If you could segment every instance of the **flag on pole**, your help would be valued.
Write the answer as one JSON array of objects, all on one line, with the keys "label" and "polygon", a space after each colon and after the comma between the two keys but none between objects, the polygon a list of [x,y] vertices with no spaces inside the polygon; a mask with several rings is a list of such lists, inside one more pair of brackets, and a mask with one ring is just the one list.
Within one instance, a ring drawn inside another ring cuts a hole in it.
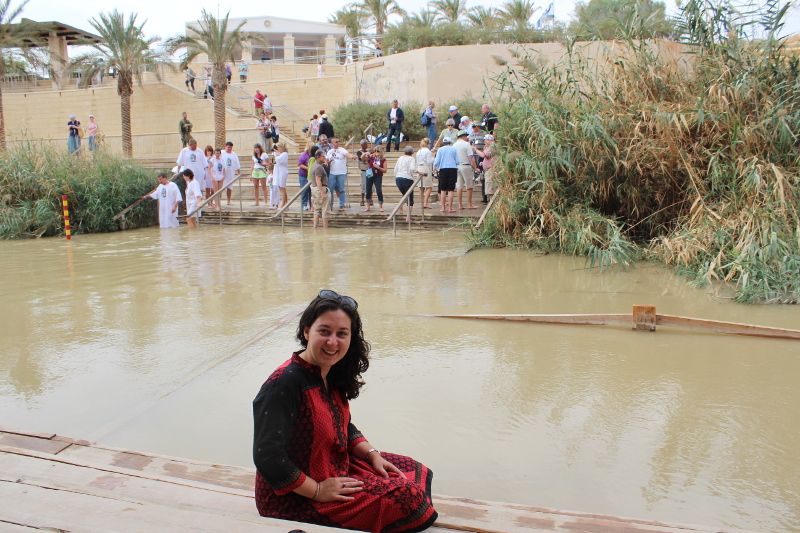
[{"label": "flag on pole", "polygon": [[554,2],[551,2],[547,9],[543,13],[537,22],[536,27],[541,28],[549,19],[554,21]]}]

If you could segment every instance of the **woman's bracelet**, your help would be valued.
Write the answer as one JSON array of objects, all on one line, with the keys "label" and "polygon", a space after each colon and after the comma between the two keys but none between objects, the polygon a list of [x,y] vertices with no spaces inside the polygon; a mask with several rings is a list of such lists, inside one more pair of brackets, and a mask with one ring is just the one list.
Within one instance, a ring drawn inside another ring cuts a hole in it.
[{"label": "woman's bracelet", "polygon": [[311,499],[316,501],[316,500],[320,492],[320,484],[321,483],[317,482],[317,486],[315,494]]},{"label": "woman's bracelet", "polygon": [[372,449],[369,449],[364,459],[368,461],[371,454],[371,453],[376,452],[380,455],[380,451],[374,448],[370,448]]}]

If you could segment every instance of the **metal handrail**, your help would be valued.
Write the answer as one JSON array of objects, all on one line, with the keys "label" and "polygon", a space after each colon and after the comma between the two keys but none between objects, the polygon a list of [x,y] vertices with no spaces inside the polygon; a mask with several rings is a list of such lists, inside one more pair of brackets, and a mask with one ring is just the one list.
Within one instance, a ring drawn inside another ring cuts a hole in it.
[{"label": "metal handrail", "polygon": [[[281,222],[282,232],[285,232],[285,219],[284,212],[312,185],[312,181],[308,181],[287,203],[284,207],[280,209],[277,213],[268,219],[269,220],[273,219],[279,216],[281,217]],[[301,208],[300,213],[300,226],[302,230],[303,224],[304,219],[302,206]]]},{"label": "metal handrail", "polygon": [[[226,185],[218,191],[213,194],[204,201],[191,212],[186,214],[185,217],[187,218],[198,212],[210,202],[219,196],[225,191],[227,190],[229,186],[237,182],[246,176],[245,174],[241,174],[235,177],[230,183]],[[242,202],[241,191],[240,192],[240,203]],[[220,219],[222,210],[220,206]]]},{"label": "metal handrail", "polygon": [[272,216],[268,218],[270,220],[278,217],[283,215],[286,210],[296,201],[298,197],[300,197],[303,192],[311,186],[312,182],[310,180],[287,202],[288,203]]},{"label": "metal handrail", "polygon": [[[398,203],[398,204],[388,217],[379,223],[393,221],[393,230],[396,235],[396,222],[395,218],[396,214],[403,205],[408,202],[408,199],[418,185],[422,180],[424,176],[420,175]],[[424,223],[424,206],[421,209],[421,219]],[[408,228],[410,232],[411,229],[411,217],[409,213]]]},{"label": "metal handrail", "polygon": [[370,125],[365,128],[363,132],[364,136],[364,140],[368,138],[368,132],[372,132],[374,127],[374,123],[370,123]]}]

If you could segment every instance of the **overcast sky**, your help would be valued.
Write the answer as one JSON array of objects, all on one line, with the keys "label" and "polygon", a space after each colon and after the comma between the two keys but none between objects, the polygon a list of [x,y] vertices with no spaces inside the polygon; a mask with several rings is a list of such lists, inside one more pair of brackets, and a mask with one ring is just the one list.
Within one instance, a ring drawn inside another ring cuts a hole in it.
[{"label": "overcast sky", "polygon": [[[236,2],[235,5],[199,0],[194,1],[182,0],[167,1],[161,0],[141,0],[131,1],[113,0],[76,2],[48,0],[30,0],[21,16],[37,21],[58,21],[89,32],[93,31],[88,21],[102,11],[106,12],[117,9],[127,14],[135,10],[141,20],[147,20],[143,30],[149,36],[170,37],[182,32],[186,21],[197,20],[203,8],[215,13],[224,14],[229,9],[232,17],[271,16],[326,22],[328,16],[348,2],[341,2],[321,0],[310,0],[263,3],[262,9],[248,2]],[[571,0],[555,1],[555,20],[568,22],[573,11],[575,2]],[[401,7],[409,11],[416,11],[428,4],[427,0],[397,0]],[[787,30],[791,33],[800,31],[800,12],[796,8],[788,19]],[[480,5],[497,7],[502,4],[502,0],[485,1],[467,0],[468,7]],[[537,5],[546,8],[550,0],[534,0]],[[674,0],[666,0],[669,9],[674,10]],[[20,4],[12,0],[12,7]]]}]

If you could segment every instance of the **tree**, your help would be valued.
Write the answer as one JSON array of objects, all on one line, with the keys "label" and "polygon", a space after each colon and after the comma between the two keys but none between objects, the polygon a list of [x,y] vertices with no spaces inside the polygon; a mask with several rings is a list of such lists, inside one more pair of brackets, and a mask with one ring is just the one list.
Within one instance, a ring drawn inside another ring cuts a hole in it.
[{"label": "tree", "polygon": [[496,26],[501,19],[497,10],[491,7],[487,8],[479,5],[472,8],[466,12],[465,16],[471,25],[477,28],[490,26],[492,27]]},{"label": "tree", "polygon": [[353,49],[345,45],[348,43],[342,41],[348,39],[357,40],[364,32],[364,27],[366,23],[366,18],[361,11],[351,6],[338,10],[328,19],[330,23],[339,24],[345,28],[345,39],[340,40],[340,44],[345,46],[348,53],[352,52],[354,61],[358,56],[358,42],[354,43]]},{"label": "tree", "polygon": [[131,101],[134,79],[141,85],[143,72],[147,70],[153,72],[160,80],[159,66],[166,64],[166,59],[151,48],[158,37],[146,39],[142,30],[144,23],[136,24],[137,14],[131,14],[127,19],[123,13],[116,10],[110,13],[100,13],[99,19],[91,19],[90,24],[102,39],[101,43],[86,43],[94,50],[71,59],[66,70],[70,71],[80,68],[82,72],[81,85],[87,86],[96,73],[111,68],[117,73],[117,89],[121,104],[121,118],[122,148],[125,156],[131,157],[133,152],[131,124]]},{"label": "tree", "polygon": [[[45,63],[35,53],[35,47],[41,45],[35,23],[24,20],[18,24],[13,21],[20,15],[28,0],[26,0],[15,9],[11,9],[10,0],[5,0],[0,5],[0,81],[6,73],[12,73],[18,70],[21,65],[39,66]],[[0,151],[6,151],[6,129],[2,97],[2,87],[0,83]]]},{"label": "tree", "polygon": [[671,35],[673,31],[673,22],[666,17],[666,8],[664,2],[657,0],[591,0],[587,2],[581,1],[576,4],[575,13],[575,20],[570,28],[571,32],[580,39],[589,39],[593,38],[607,40],[629,36],[644,39],[656,37],[665,37]]},{"label": "tree", "polygon": [[182,70],[201,54],[205,54],[213,68],[212,86],[214,91],[215,146],[224,146],[226,139],[226,115],[225,98],[227,89],[226,62],[235,63],[234,53],[239,50],[249,48],[250,43],[266,44],[264,37],[258,34],[242,31],[246,21],[242,21],[236,28],[228,30],[229,11],[223,18],[219,19],[203,9],[197,26],[189,29],[186,34],[167,39],[167,51],[171,55],[185,48],[186,54],[180,66]]},{"label": "tree", "polygon": [[518,32],[522,32],[530,27],[530,21],[537,9],[531,0],[506,0],[498,10],[501,17],[506,23],[509,29],[514,30]]},{"label": "tree", "polygon": [[422,10],[418,13],[411,13],[405,20],[411,27],[420,28],[433,28],[436,22],[436,13],[429,10]]},{"label": "tree", "polygon": [[467,14],[466,4],[466,0],[431,0],[429,4],[435,13],[439,15],[438,20],[453,23],[458,23]]},{"label": "tree", "polygon": [[350,4],[350,7],[354,7],[362,12],[368,20],[371,27],[374,27],[377,35],[383,36],[385,28],[388,24],[388,16],[393,15],[406,16],[406,11],[400,7],[396,0],[363,0],[359,3]]}]

